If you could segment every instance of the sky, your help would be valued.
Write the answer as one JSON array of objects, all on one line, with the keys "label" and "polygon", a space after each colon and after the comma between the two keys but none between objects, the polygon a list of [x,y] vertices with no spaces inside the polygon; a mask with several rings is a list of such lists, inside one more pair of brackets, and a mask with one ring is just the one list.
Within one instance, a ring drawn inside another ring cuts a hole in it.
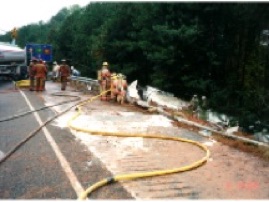
[{"label": "sky", "polygon": [[[77,4],[82,7],[90,3],[91,0],[1,0],[0,7],[0,34],[5,34],[6,32],[11,31],[14,27],[18,28],[29,24],[36,23],[40,21],[47,22],[50,18],[58,13],[62,8],[71,6],[72,5]],[[155,1],[165,1],[163,0],[152,0]],[[126,1],[124,0],[116,0],[119,1]],[[204,1],[202,0],[194,0],[197,1]],[[176,0],[169,0],[172,1],[178,1]],[[223,0],[228,2],[229,0]],[[141,0],[135,0],[138,1],[143,1]],[[93,0],[98,1],[100,0]],[[102,0],[107,1],[109,0]],[[243,0],[238,0],[241,1]]]},{"label": "sky", "polygon": [[72,5],[77,4],[82,7],[90,3],[90,0],[1,0],[0,7],[0,34],[5,34],[5,31],[11,31],[14,27],[18,28],[29,24],[36,23],[42,20],[42,21],[47,22],[50,18],[58,13],[62,8],[71,6]]}]

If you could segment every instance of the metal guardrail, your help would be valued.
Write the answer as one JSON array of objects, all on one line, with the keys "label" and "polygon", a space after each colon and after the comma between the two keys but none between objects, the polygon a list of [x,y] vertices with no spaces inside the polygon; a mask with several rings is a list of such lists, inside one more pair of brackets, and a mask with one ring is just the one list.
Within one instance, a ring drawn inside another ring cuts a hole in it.
[{"label": "metal guardrail", "polygon": [[90,92],[93,93],[98,93],[99,91],[99,87],[98,80],[90,79],[92,78],[83,77],[71,76],[70,79],[70,85],[74,87],[75,87],[76,90],[82,91],[86,94]]},{"label": "metal guardrail", "polygon": [[89,82],[94,82],[98,83],[98,80],[96,80],[89,78],[85,77],[71,76],[70,79],[74,81]]}]

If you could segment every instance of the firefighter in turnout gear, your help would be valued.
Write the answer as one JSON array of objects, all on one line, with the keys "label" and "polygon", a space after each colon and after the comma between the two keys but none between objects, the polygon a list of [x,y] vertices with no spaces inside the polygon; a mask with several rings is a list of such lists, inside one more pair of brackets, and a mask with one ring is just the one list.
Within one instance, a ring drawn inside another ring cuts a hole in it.
[{"label": "firefighter in turnout gear", "polygon": [[35,75],[34,66],[36,65],[37,61],[36,59],[32,59],[30,62],[28,69],[28,73],[30,82],[30,86],[29,90],[32,91],[34,91],[34,87]]},{"label": "firefighter in turnout gear", "polygon": [[46,66],[44,65],[42,60],[40,60],[37,62],[39,63],[34,66],[34,67],[36,82],[36,91],[43,91],[44,89],[44,83],[46,78],[47,70]]},{"label": "firefighter in turnout gear", "polygon": [[125,100],[126,96],[127,86],[126,76],[122,74],[112,74],[111,79],[111,98],[112,100],[116,100],[119,103],[123,104]]},{"label": "firefighter in turnout gear", "polygon": [[66,90],[67,82],[69,75],[70,77],[71,72],[70,68],[67,64],[65,59],[63,59],[59,69],[59,74],[61,82],[61,90],[63,90],[61,91]]},{"label": "firefighter in turnout gear", "polygon": [[197,96],[198,95],[193,95],[193,96],[190,102],[189,109],[193,111],[192,112],[196,114],[198,111],[199,104],[199,100]]},{"label": "firefighter in turnout gear", "polygon": [[[111,86],[111,74],[108,68],[108,64],[107,62],[103,62],[101,70],[98,71],[98,80],[100,87],[100,93],[104,93],[102,92],[109,90]],[[101,95],[101,100],[110,100],[111,96],[111,94],[112,93],[108,92]]]}]

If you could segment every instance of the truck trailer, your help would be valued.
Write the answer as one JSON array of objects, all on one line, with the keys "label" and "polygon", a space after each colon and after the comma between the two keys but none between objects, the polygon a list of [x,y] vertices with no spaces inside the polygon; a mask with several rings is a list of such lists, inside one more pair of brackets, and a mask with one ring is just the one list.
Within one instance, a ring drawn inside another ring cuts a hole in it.
[{"label": "truck trailer", "polygon": [[47,62],[52,62],[52,46],[48,44],[38,44],[32,43],[26,44],[25,48],[23,49],[13,44],[2,42],[0,42],[0,77],[9,78],[16,81],[26,79],[28,76],[28,71],[27,69],[29,65],[31,59],[40,59]]},{"label": "truck trailer", "polygon": [[27,76],[27,65],[25,62],[26,57],[26,53],[24,49],[19,48],[17,45],[13,45],[8,43],[0,42],[0,77],[9,78],[14,79],[12,80],[25,79]]}]

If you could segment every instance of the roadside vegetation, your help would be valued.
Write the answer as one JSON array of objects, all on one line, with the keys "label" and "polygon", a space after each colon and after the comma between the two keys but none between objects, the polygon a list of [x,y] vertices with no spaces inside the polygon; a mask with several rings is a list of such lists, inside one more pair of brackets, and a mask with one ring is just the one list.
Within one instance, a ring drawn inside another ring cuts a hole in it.
[{"label": "roadside vegetation", "polygon": [[[240,125],[246,126],[258,120],[268,122],[269,112],[269,47],[266,43],[261,45],[263,31],[268,28],[269,3],[188,3],[184,2],[156,3],[106,3],[96,2],[82,8],[76,5],[69,8],[63,8],[47,22],[39,22],[18,28],[18,37],[17,42],[22,48],[27,43],[48,43],[53,45],[54,57],[58,62],[61,58],[70,59],[75,67],[81,71],[83,76],[96,78],[96,73],[103,61],[108,61],[111,65],[111,70],[125,74],[129,82],[138,79],[140,85],[151,85],[174,94],[179,97],[189,100],[194,94],[208,96],[210,108],[238,117]],[[0,36],[0,41],[10,41],[10,32],[5,35]]]}]

